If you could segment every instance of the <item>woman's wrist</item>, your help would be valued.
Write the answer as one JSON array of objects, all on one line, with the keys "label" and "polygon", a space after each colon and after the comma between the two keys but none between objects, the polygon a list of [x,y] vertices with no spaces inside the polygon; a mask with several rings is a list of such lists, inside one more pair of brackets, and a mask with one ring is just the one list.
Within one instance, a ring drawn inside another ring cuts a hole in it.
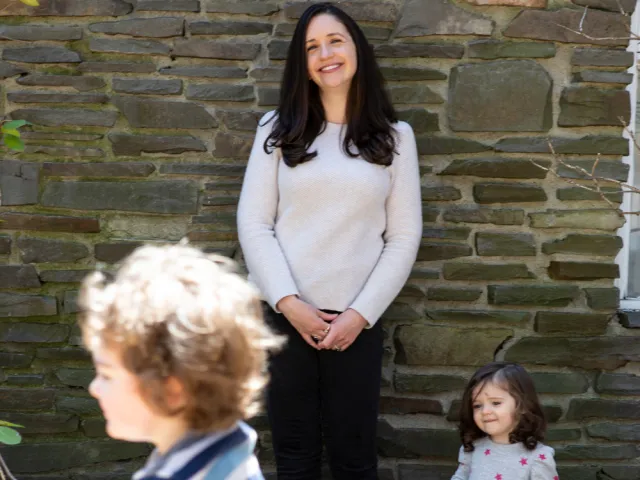
[{"label": "woman's wrist", "polygon": [[298,295],[289,295],[284,297],[278,301],[276,305],[276,309],[286,315],[287,310],[288,311],[296,304],[300,301]]}]

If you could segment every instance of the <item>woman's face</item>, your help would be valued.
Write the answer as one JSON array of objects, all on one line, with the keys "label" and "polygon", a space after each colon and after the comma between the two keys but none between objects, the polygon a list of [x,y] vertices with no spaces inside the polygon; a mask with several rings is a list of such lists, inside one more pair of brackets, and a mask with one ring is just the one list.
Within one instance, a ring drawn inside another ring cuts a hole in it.
[{"label": "woman's face", "polygon": [[319,14],[312,19],[307,30],[305,47],[307,54],[308,73],[310,77],[322,91],[329,91],[335,89],[344,89],[348,91],[357,69],[357,53],[355,43],[344,25],[331,14]]}]

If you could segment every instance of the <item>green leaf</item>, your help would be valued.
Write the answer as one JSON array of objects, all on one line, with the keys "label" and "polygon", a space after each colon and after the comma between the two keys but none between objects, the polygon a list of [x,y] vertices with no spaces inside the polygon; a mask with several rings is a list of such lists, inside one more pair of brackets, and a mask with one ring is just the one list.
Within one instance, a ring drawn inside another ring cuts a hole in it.
[{"label": "green leaf", "polygon": [[31,125],[31,123],[25,120],[13,120],[2,124],[2,128],[4,132],[5,129],[17,129],[23,126],[27,125]]},{"label": "green leaf", "polygon": [[19,0],[24,4],[25,4],[29,6],[39,6],[39,4],[38,0]]},{"label": "green leaf", "polygon": [[24,149],[24,142],[18,137],[11,135],[4,135],[3,139],[3,143],[10,149],[16,151],[22,152]]},{"label": "green leaf", "polygon": [[17,428],[24,428],[24,426],[22,425],[16,424],[6,421],[0,420],[0,426],[12,427]]},{"label": "green leaf", "polygon": [[20,138],[20,131],[15,129],[5,129],[3,126],[0,130],[3,134],[14,136]]},{"label": "green leaf", "polygon": [[8,445],[16,445],[20,443],[22,438],[20,434],[16,431],[10,428],[6,427],[0,427],[0,443]]}]

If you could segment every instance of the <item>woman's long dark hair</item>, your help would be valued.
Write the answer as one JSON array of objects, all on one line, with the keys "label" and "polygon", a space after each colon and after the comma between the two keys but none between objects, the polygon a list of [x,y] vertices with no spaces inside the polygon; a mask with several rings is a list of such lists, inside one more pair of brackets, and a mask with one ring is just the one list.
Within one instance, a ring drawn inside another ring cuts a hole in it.
[{"label": "woman's long dark hair", "polygon": [[538,442],[543,442],[546,429],[546,420],[534,386],[533,380],[524,368],[517,364],[502,362],[493,362],[482,367],[472,376],[465,389],[460,410],[460,419],[459,430],[464,450],[469,453],[474,450],[473,442],[477,439],[488,436],[475,423],[473,416],[474,393],[477,395],[484,385],[490,382],[509,392],[516,402],[516,412],[517,422],[516,426],[509,436],[509,442],[514,443],[522,443],[527,449],[532,450],[536,448]]},{"label": "woman's long dark hair", "polygon": [[[319,3],[309,6],[302,15],[295,29],[289,49],[280,91],[280,101],[274,126],[264,145],[265,152],[269,153],[275,148],[281,148],[284,161],[290,168],[313,159],[318,153],[307,151],[314,140],[326,127],[326,120],[318,86],[309,77],[305,44],[308,25],[317,14],[329,14],[345,25],[355,44],[357,55],[357,68],[349,90],[346,109],[347,128],[342,149],[351,157],[360,156],[368,162],[383,165],[391,165],[396,144],[391,125],[397,121],[396,114],[384,86],[384,81],[371,47],[361,29],[351,17],[332,3]],[[357,150],[352,152],[354,146]]]}]

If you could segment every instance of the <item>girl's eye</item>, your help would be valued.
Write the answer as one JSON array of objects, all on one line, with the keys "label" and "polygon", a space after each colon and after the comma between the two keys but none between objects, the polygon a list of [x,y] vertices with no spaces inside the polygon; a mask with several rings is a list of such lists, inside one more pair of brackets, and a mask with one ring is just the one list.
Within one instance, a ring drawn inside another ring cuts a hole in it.
[{"label": "girl's eye", "polygon": [[496,401],[494,401],[493,404],[494,406],[498,406],[501,405],[502,402]]},{"label": "girl's eye", "polygon": [[100,372],[97,372],[97,377],[104,380],[108,380],[107,381],[111,379],[111,377]]},{"label": "girl's eye", "polygon": [[342,41],[339,39],[334,39],[330,42],[333,43],[339,43]]},{"label": "girl's eye", "polygon": [[475,410],[477,410],[481,408],[481,405],[477,404],[475,404],[471,407]]},{"label": "girl's eye", "polygon": [[309,52],[316,48],[316,46],[312,46],[314,45],[310,46],[307,48],[307,52]]}]

